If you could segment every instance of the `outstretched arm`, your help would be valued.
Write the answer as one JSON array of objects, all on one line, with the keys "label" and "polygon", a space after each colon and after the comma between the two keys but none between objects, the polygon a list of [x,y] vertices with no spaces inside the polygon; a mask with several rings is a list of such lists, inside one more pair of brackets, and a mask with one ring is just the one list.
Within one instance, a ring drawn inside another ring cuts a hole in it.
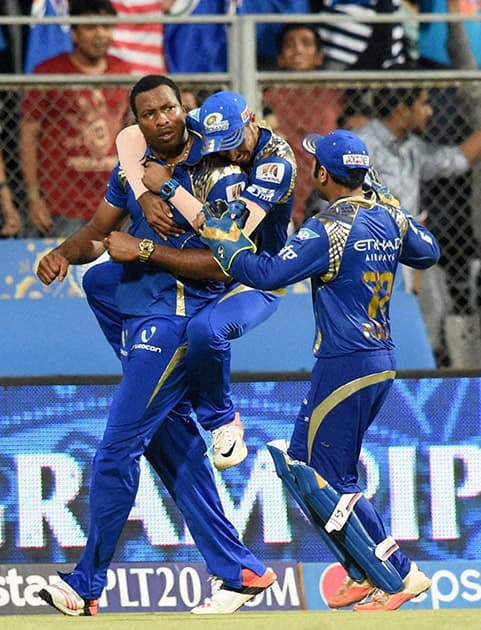
[{"label": "outstretched arm", "polygon": [[[149,261],[177,276],[198,281],[208,281],[212,280],[226,282],[231,280],[219,267],[212,257],[211,251],[207,249],[195,249],[181,250],[171,247],[156,244]],[[104,245],[113,259],[119,262],[130,262],[138,260],[140,239],[124,232],[114,231],[104,239]]]},{"label": "outstretched arm", "polygon": [[120,227],[126,215],[123,210],[110,205],[107,201],[103,200],[91,220],[84,226],[41,259],[37,269],[37,276],[47,286],[56,279],[62,282],[67,273],[70,264],[82,264],[90,262],[99,257],[105,250],[102,240],[109,234],[111,230]]}]

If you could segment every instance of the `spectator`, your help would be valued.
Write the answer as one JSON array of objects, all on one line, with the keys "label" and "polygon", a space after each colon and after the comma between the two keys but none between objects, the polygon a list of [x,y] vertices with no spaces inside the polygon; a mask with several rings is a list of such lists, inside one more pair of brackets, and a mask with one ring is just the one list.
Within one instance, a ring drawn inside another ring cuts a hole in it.
[{"label": "spectator", "polygon": [[[301,148],[301,140],[310,128],[318,129],[320,133],[324,134],[336,129],[337,119],[343,108],[343,94],[337,90],[314,84],[306,85],[271,87],[264,92],[265,105],[269,107],[276,116],[279,123],[278,133],[284,137],[294,150],[298,167],[298,175],[292,219],[296,229],[304,222],[307,198],[312,188],[309,167],[310,159]],[[279,35],[277,63],[280,69],[294,71],[310,71],[322,68],[323,57],[319,35],[313,25],[303,24],[287,24]]]},{"label": "spectator", "polygon": [[[165,51],[168,69],[170,73],[223,72],[227,72],[227,34],[226,25],[221,23],[209,23],[206,17],[206,23],[200,24],[178,23],[166,24],[164,33],[165,39]],[[229,0],[197,0],[197,2],[186,2],[182,0],[170,1],[169,16],[178,18],[186,16],[215,15],[235,12],[235,1]]]},{"label": "spectator", "polygon": [[[450,366],[458,368],[477,368],[481,363],[481,338],[479,306],[476,302],[474,282],[475,270],[480,258],[481,230],[481,215],[479,209],[479,200],[481,192],[481,163],[477,161],[464,181],[452,180],[444,183],[444,189],[450,190],[447,196],[449,205],[441,204],[442,211],[438,212],[438,224],[433,223],[433,229],[439,230],[438,239],[443,249],[443,255],[440,261],[444,268],[452,307],[445,320],[444,335]],[[448,22],[448,30],[447,51],[453,68],[476,70],[479,66],[469,37],[471,23]],[[472,129],[481,128],[481,87],[478,82],[468,83],[457,89],[455,103],[459,107],[458,126],[467,125]],[[449,13],[458,14],[463,12],[463,3],[458,0],[448,0]]]},{"label": "spectator", "polygon": [[[445,22],[435,22],[431,23],[421,23],[419,33],[419,46],[421,61],[425,66],[434,67],[454,65],[453,50],[449,43],[450,37],[449,31],[450,25]],[[479,65],[481,65],[481,22],[472,19],[464,24],[465,34],[463,38],[467,36],[470,47]],[[420,13],[441,13],[454,12],[449,7],[449,0],[420,0]],[[468,15],[479,11],[479,2],[463,2],[458,4],[456,13],[464,13]]]},{"label": "spectator", "polygon": [[[430,104],[427,90],[422,87],[411,88],[388,88],[379,90],[374,96],[374,109],[379,117],[372,120],[357,131],[367,144],[374,168],[378,171],[381,181],[386,184],[406,208],[414,214],[420,212],[420,201],[421,183],[440,177],[452,177],[466,172],[481,156],[481,129],[476,130],[458,145],[436,144],[422,139],[417,133],[424,133],[433,112]],[[443,349],[442,329],[447,306],[442,273],[439,267],[434,267],[423,274],[423,285],[427,285],[420,294],[420,305],[424,315],[435,353],[439,356]]]},{"label": "spectator", "polygon": [[[307,20],[307,15],[310,11],[310,0],[233,0],[238,14],[306,14],[306,22]],[[275,69],[277,65],[278,45],[278,40],[283,28],[283,24],[261,23],[257,23],[256,29],[257,51],[257,62],[259,68],[264,70]]]},{"label": "spectator", "polygon": [[319,30],[325,57],[325,68],[330,70],[353,69],[374,69],[389,68],[394,65],[405,62],[404,39],[404,31],[401,23],[372,24],[355,20],[369,17],[378,14],[392,14],[398,12],[400,7],[400,0],[331,0],[312,0],[311,5],[312,12],[326,12],[336,15],[352,15],[353,22],[325,23],[320,25]]},{"label": "spectator", "polygon": [[156,16],[166,12],[173,0],[145,0],[141,3],[131,0],[112,0],[112,4],[119,17],[126,16],[130,17],[141,16],[145,17],[145,23],[132,24],[121,24],[114,29],[112,45],[109,52],[129,64],[133,72],[137,74],[163,74],[167,71],[167,67],[164,52],[164,24],[160,23]]},{"label": "spectator", "polygon": [[[128,92],[119,88],[88,89],[32,90],[27,93],[22,106],[22,119],[20,129],[20,153],[27,195],[31,223],[33,228],[27,236],[49,235],[66,236],[91,218],[100,200],[99,193],[107,182],[110,170],[116,162],[115,137],[126,121],[128,109]],[[73,52],[61,54],[37,66],[35,74],[53,74],[58,73],[96,75],[129,73],[131,67],[121,60],[107,54],[112,38],[113,27],[100,24],[72,25]],[[117,15],[109,0],[75,0],[71,6],[71,15]]]},{"label": "spectator", "polygon": [[[72,49],[72,43],[69,24],[35,24],[29,27],[26,50],[24,68],[25,73],[29,73],[33,72],[36,66],[50,58],[65,52],[70,52]],[[68,0],[33,0],[31,8],[31,16],[36,18],[51,17],[64,17],[68,15],[69,11],[69,4]]]},{"label": "spectator", "polygon": [[21,227],[21,222],[20,215],[14,204],[11,191],[7,179],[2,153],[0,150],[0,207],[2,215],[0,225],[0,237],[8,237],[15,236],[19,231]]}]

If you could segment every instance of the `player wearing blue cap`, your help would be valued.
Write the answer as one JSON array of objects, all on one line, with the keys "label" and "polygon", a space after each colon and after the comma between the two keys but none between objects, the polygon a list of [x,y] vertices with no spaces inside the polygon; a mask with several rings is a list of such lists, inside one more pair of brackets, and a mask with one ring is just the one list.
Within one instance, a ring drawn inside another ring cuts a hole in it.
[{"label": "player wearing blue cap", "polygon": [[[187,381],[185,371],[186,330],[190,318],[218,295],[218,283],[198,283],[179,278],[150,263],[150,258],[160,238],[147,223],[119,165],[112,172],[105,198],[88,224],[41,259],[37,273],[44,284],[64,278],[69,266],[95,259],[103,249],[103,242],[109,249],[111,232],[126,219],[130,219],[129,236],[136,244],[135,259],[117,267],[122,271],[116,294],[122,325],[122,380],[114,395],[105,430],[94,459],[90,484],[90,523],[87,542],[80,559],[71,573],[61,575],[60,583],[43,586],[39,594],[42,599],[65,614],[73,616],[96,614],[99,598],[105,585],[107,572],[122,530],[134,503],[139,481],[139,460],[144,454],[161,478],[180,510],[214,580],[215,589],[210,601],[193,609],[193,613],[231,613],[275,582],[276,576],[242,544],[235,529],[225,516],[208,459],[205,455],[206,445],[190,415],[191,408],[187,402]],[[131,92],[131,106],[149,146],[150,159],[175,164],[186,161],[187,166],[179,170],[183,183],[198,193],[217,190],[216,185],[227,176],[227,183],[236,181],[232,167],[210,169],[210,187],[205,180],[205,164],[200,164],[200,140],[187,133],[179,88],[165,76],[148,76],[138,81]],[[176,221],[184,226],[183,234],[168,239],[168,249],[204,247],[180,213],[174,210]]]},{"label": "player wearing blue cap", "polygon": [[[228,202],[234,197],[243,199],[250,212],[245,229],[257,243],[259,251],[275,254],[285,241],[292,208],[296,169],[294,154],[288,143],[256,119],[242,95],[223,90],[210,96],[199,109],[189,113],[188,126],[202,136],[202,154],[225,164],[235,164],[246,173],[246,182],[227,188],[223,198]],[[221,470],[237,464],[246,457],[247,451],[243,438],[244,429],[231,401],[230,374],[230,341],[241,336],[273,314],[278,307],[283,290],[267,291],[250,289],[238,283],[228,285],[224,294],[197,314],[189,323],[186,361],[190,390],[199,422],[206,429],[212,431],[214,448],[214,465]],[[144,175],[138,169],[145,150],[145,141],[137,149],[133,146],[139,135],[135,128],[129,128],[120,135],[117,143],[121,162],[129,180],[138,192],[140,203],[160,201],[150,199],[138,180],[140,176],[151,191],[159,192],[171,207],[179,209],[193,224],[203,204],[190,195],[168,168],[147,162]],[[170,271],[187,278],[202,279],[204,272],[216,267],[209,252],[176,251],[156,245],[152,259]],[[152,225],[158,225],[159,212],[152,213],[146,205],[144,212]],[[129,260],[122,251],[118,260]],[[113,235],[124,243],[125,235]],[[131,247],[132,256],[137,247]]]},{"label": "player wearing blue cap", "polygon": [[267,290],[311,278],[316,328],[314,352],[317,359],[312,374],[310,391],[301,406],[287,451],[283,453],[274,443],[269,445],[279,475],[349,573],[345,584],[327,603],[334,608],[355,604],[356,611],[394,610],[430,587],[431,581],[399,549],[393,538],[387,535],[380,517],[373,505],[363,496],[358,483],[357,466],[364,434],[379,412],[395,376],[395,360],[389,322],[389,306],[395,273],[400,262],[421,270],[435,264],[440,256],[438,244],[432,234],[403,211],[394,199],[381,198],[372,191],[365,194],[362,185],[370,163],[367,148],[360,138],[347,130],[337,130],[324,137],[314,134],[305,137],[302,145],[313,157],[313,178],[317,189],[328,201],[327,207],[305,223],[298,233],[275,255],[253,253],[255,246],[239,227],[237,217],[241,209],[231,204],[219,219],[216,205],[204,207],[205,223],[201,230],[201,239],[211,247],[217,262],[236,279],[250,286]]}]

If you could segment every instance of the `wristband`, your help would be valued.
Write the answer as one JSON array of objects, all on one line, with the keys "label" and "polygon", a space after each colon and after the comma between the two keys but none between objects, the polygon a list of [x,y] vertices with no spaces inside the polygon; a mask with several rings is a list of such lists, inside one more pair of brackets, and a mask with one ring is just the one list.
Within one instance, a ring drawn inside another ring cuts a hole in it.
[{"label": "wristband", "polygon": [[175,179],[171,179],[166,182],[160,187],[160,196],[164,201],[168,201],[174,194],[179,184]]}]

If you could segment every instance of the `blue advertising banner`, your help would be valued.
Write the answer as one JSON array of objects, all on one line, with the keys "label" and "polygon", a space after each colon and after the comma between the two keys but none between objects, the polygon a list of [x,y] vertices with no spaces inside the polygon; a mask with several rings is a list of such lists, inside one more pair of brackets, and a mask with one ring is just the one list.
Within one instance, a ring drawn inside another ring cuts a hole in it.
[{"label": "blue advertising banner", "polygon": [[[195,563],[179,563],[129,562],[131,563],[114,563],[108,571],[106,587],[99,601],[99,612],[136,612],[140,613],[165,612],[186,612],[203,602],[210,594],[210,585],[204,564]],[[44,585],[58,581],[57,571],[69,571],[72,565],[32,564],[0,564],[0,614],[59,614],[55,610],[47,606],[38,596],[38,592]],[[269,564],[279,579],[269,590],[258,595],[247,603],[242,610],[292,610],[299,609],[301,600],[296,563],[273,562]]]},{"label": "blue advertising banner", "polygon": [[[451,560],[481,561],[481,378],[397,379],[378,418],[368,431],[360,459],[361,486],[379,510],[386,525],[406,553],[416,561]],[[86,540],[88,525],[88,486],[92,461],[107,415],[115,385],[29,385],[0,387],[0,563],[75,563]],[[304,381],[233,383],[234,403],[244,422],[249,455],[243,464],[215,475],[225,511],[249,547],[265,561],[331,562],[333,558],[294,502],[286,495],[265,445],[272,439],[289,439],[291,427],[309,383]],[[202,562],[182,518],[151,467],[144,460],[138,496],[114,558],[120,562]]]}]

